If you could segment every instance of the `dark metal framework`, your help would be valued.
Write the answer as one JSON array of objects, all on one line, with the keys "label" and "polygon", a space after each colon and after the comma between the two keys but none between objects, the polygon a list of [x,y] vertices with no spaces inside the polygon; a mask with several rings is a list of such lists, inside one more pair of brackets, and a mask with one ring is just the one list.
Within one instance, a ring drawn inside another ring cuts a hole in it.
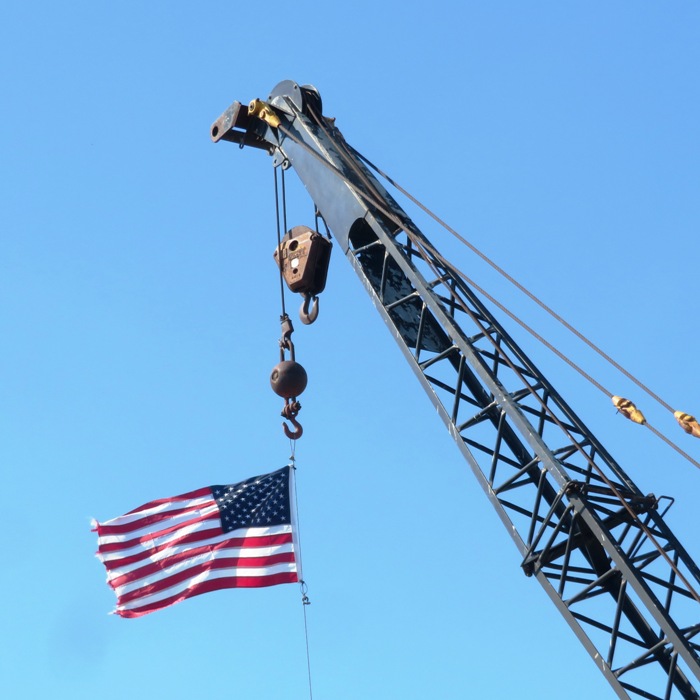
[{"label": "dark metal framework", "polygon": [[645,698],[662,700],[700,698],[696,687],[700,679],[700,571],[663,519],[669,500],[643,494],[490,313],[460,274],[444,260],[347,144],[331,120],[321,116],[321,101],[316,91],[285,80],[268,97],[268,112],[249,117],[247,108],[236,103],[212,126],[212,137],[266,149],[278,167],[293,167],[329,226],[517,546],[523,571],[539,581],[620,698]]}]

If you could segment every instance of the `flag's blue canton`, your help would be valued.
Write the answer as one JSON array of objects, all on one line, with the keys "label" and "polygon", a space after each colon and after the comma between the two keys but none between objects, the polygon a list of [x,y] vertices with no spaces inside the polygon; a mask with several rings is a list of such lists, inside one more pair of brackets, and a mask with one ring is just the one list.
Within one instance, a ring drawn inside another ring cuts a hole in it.
[{"label": "flag's blue canton", "polygon": [[291,523],[289,496],[289,474],[291,467],[286,467],[275,472],[234,484],[212,486],[211,489],[219,508],[223,532],[229,532],[238,528],[265,527]]}]

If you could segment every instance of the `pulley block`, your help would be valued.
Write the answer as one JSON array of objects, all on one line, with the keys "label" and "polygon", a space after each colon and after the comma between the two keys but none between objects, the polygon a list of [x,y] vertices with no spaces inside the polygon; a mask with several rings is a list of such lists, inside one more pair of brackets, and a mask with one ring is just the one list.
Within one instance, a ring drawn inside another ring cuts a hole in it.
[{"label": "pulley block", "polygon": [[295,226],[285,235],[274,253],[275,261],[280,268],[284,279],[287,285],[292,292],[315,296],[324,290],[326,282],[332,245],[330,241],[322,235],[306,226]]}]

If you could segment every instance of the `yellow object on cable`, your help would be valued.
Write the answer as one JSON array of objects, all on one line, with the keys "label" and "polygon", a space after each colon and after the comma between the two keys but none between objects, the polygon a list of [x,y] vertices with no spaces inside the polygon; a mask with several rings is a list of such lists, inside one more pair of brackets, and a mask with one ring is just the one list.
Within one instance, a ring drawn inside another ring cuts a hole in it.
[{"label": "yellow object on cable", "polygon": [[674,416],[683,430],[687,433],[692,435],[695,437],[700,437],[700,425],[696,419],[692,415],[679,411],[675,411]]},{"label": "yellow object on cable", "polygon": [[628,399],[617,396],[612,396],[612,401],[614,405],[622,415],[634,422],[642,425],[646,423],[646,419],[640,410],[638,410],[633,402]]}]

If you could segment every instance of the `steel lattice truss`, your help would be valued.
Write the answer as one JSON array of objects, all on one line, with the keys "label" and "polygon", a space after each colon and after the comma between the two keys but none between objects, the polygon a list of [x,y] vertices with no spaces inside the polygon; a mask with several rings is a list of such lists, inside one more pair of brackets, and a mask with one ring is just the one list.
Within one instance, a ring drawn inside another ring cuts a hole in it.
[{"label": "steel lattice truss", "polygon": [[[438,264],[426,265],[413,244],[416,234],[395,236],[383,243],[378,239],[350,249],[357,269],[407,356],[518,547],[525,573],[536,576],[622,698],[630,694],[648,698],[699,697],[677,657],[688,659],[696,672],[700,645],[692,641],[700,629],[700,608],[689,586],[679,580],[677,572],[696,589],[699,580],[697,568],[665,524],[656,498],[643,495],[482,305],[459,276]],[[416,268],[406,277],[396,257]],[[425,268],[436,276],[420,275],[418,267]]]},{"label": "steel lattice truss", "polygon": [[269,99],[282,121],[278,128],[243,115],[238,102],[213,125],[212,136],[269,149],[278,165],[294,168],[346,254],[518,548],[524,573],[537,578],[620,698],[700,698],[694,686],[700,681],[700,604],[700,571],[663,520],[666,499],[644,496],[496,320],[457,271],[445,261],[346,144],[330,121],[320,119],[320,99],[308,105],[286,82],[279,85]]}]

